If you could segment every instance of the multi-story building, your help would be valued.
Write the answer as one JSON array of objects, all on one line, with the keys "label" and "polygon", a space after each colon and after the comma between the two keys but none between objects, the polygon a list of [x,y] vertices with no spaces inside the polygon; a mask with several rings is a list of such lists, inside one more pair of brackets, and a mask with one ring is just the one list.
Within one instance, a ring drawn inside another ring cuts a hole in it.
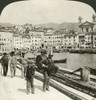
[{"label": "multi-story building", "polygon": [[63,36],[65,35],[58,32],[54,32],[53,35],[53,48],[54,46],[57,50],[58,49],[62,48],[63,44]]},{"label": "multi-story building", "polygon": [[79,43],[78,48],[83,49],[85,48],[85,34],[81,33],[78,33],[78,41]]},{"label": "multi-story building", "polygon": [[13,46],[15,50],[22,49],[23,47],[23,40],[22,35],[16,34],[14,34],[13,37],[13,41],[14,45]]},{"label": "multi-story building", "polygon": [[4,31],[0,31],[0,52],[9,52],[13,50],[13,33]]},{"label": "multi-story building", "polygon": [[79,38],[77,33],[75,32],[68,32],[70,33],[66,33],[63,38],[63,43],[64,49],[78,49],[79,45]]},{"label": "multi-story building", "polygon": [[50,31],[48,31],[44,36],[44,43],[46,48],[54,47],[52,48],[56,49],[60,49],[63,45],[63,34],[61,34],[54,30]]},{"label": "multi-story building", "polygon": [[81,47],[85,48],[88,48],[86,49],[91,48],[91,49],[94,48],[95,44],[94,46],[95,41],[94,43],[95,38],[94,38],[96,34],[96,32],[94,30],[94,23],[86,21],[86,22],[80,24],[79,26],[81,30],[81,32],[80,32],[82,35],[82,42],[79,38],[79,41],[80,47],[82,43],[83,46]]},{"label": "multi-story building", "polygon": [[34,50],[39,49],[41,46],[42,41],[41,43],[41,41],[42,37],[41,39],[41,34],[35,34],[30,36],[31,38],[31,49]]},{"label": "multi-story building", "polygon": [[25,36],[21,37],[23,38],[23,49],[25,49],[30,50],[31,48],[31,37],[29,36]]}]

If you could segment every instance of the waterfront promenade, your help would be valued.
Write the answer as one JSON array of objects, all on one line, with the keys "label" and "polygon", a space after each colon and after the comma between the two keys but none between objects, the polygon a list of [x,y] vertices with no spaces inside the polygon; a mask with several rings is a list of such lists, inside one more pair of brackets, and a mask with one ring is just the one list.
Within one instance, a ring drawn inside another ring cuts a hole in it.
[{"label": "waterfront promenade", "polygon": [[[8,72],[8,76],[6,77],[1,76],[1,72],[0,75],[0,100],[73,100],[71,99],[65,95],[58,91],[52,87],[50,87],[50,91],[43,92],[42,89],[42,84],[43,86],[42,82],[36,79],[35,78],[34,84],[35,82],[35,94],[31,94],[31,93],[27,95],[26,92],[26,81],[20,77],[20,70],[17,69],[16,76],[17,77],[11,78],[10,75],[10,69]],[[0,68],[1,70],[1,66],[0,64]]]},{"label": "waterfront promenade", "polygon": [[[25,100],[29,99],[27,100],[39,100],[37,99],[42,100],[73,100],[67,96],[54,88],[50,86],[50,91],[43,92],[42,89],[42,82],[38,80],[37,81],[37,77],[34,82],[35,84],[35,94],[31,94],[31,92],[28,96],[26,93],[26,83],[25,79],[22,79],[21,76],[21,71],[17,69],[16,76],[17,77],[11,78],[10,75],[10,69],[9,67],[8,76],[6,77],[1,76],[1,72],[0,75],[0,100],[18,100],[20,99]],[[60,83],[51,79],[51,81],[55,82],[55,83],[59,85],[57,86],[63,87],[65,91],[73,92],[72,93],[72,94],[83,99],[80,100],[96,100],[96,99],[86,94],[72,88],[65,85],[63,85]],[[37,76],[41,76],[43,75],[37,72],[36,73]],[[0,71],[1,69],[1,64],[0,66]],[[78,99],[73,99],[76,100]]]}]

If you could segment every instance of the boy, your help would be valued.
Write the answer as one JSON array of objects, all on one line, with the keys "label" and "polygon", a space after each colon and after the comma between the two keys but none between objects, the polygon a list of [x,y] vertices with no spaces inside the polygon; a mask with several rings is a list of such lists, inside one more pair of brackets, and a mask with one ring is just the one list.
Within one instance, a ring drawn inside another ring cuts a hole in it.
[{"label": "boy", "polygon": [[34,94],[34,80],[35,70],[35,66],[34,61],[30,60],[29,62],[28,60],[28,64],[26,74],[26,78],[27,84],[26,88],[27,90],[27,94],[29,94],[30,90],[31,87],[31,93]]}]

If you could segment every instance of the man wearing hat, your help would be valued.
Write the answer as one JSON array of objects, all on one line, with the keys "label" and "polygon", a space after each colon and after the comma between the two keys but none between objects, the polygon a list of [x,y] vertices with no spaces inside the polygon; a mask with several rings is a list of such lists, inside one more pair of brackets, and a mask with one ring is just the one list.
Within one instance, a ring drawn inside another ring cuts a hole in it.
[{"label": "man wearing hat", "polygon": [[27,63],[28,67],[27,65],[26,78],[27,85],[26,83],[27,94],[29,94],[31,88],[31,92],[33,95],[35,91],[34,88],[34,81],[35,69],[36,71],[35,66],[35,62],[32,60],[28,60]]},{"label": "man wearing hat", "polygon": [[41,55],[37,55],[36,60],[36,64],[39,70],[42,70],[44,67],[45,60],[47,59],[47,51],[44,49],[41,50]]},{"label": "man wearing hat", "polygon": [[52,58],[53,57],[53,53],[51,51],[48,56],[46,62],[47,67],[48,65],[47,72],[48,77],[47,75],[46,86],[46,90],[50,91],[49,90],[50,78],[52,74],[56,74],[58,70],[58,69],[57,65],[56,67]]},{"label": "man wearing hat", "polygon": [[8,53],[3,53],[3,55],[1,59],[1,63],[3,70],[3,75],[6,76],[8,71],[8,64],[9,60],[7,54]]},{"label": "man wearing hat", "polygon": [[37,66],[40,71],[43,71],[44,78],[43,85],[43,91],[46,92],[44,91],[49,90],[49,81],[48,68],[48,62],[47,55],[47,51],[43,49],[42,51],[41,49],[41,55],[38,55],[36,58],[36,64]]},{"label": "man wearing hat", "polygon": [[41,55],[38,55],[36,58],[36,64],[39,70],[43,71],[44,78],[43,85],[43,91],[46,92],[44,91],[49,90],[49,85],[50,77],[51,73],[56,73],[58,69],[59,68],[55,66],[53,60],[52,59],[53,55],[51,51],[51,54],[50,52],[47,58],[47,51],[46,50],[42,50],[41,53]]},{"label": "man wearing hat", "polygon": [[53,54],[51,53],[49,53],[49,55],[47,59],[48,59],[48,71],[49,75],[52,74],[56,74],[58,70],[58,68],[54,63],[53,58],[52,60]]}]

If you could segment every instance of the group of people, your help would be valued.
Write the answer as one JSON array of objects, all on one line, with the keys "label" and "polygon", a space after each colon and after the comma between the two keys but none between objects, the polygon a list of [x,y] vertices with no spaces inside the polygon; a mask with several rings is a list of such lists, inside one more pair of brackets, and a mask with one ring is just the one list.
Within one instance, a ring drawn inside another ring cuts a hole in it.
[{"label": "group of people", "polygon": [[[7,76],[7,73],[8,73],[8,66],[10,66],[10,72],[11,72],[11,76],[12,78],[15,76],[16,73],[16,64],[17,64],[17,60],[15,55],[15,52],[12,51],[10,54],[10,56],[7,53],[3,53],[3,55],[1,59],[1,65],[2,65],[1,72],[3,76]],[[4,69],[2,70],[2,69]],[[3,72],[2,72],[3,71]]]},{"label": "group of people", "polygon": [[59,67],[55,66],[53,59],[52,61],[53,54],[51,53],[49,53],[48,57],[47,55],[47,51],[46,50],[42,50],[41,53],[41,55],[38,55],[36,58],[36,64],[38,68],[43,74],[44,78],[43,85],[43,91],[45,92],[47,89],[49,92],[49,86],[51,74],[56,74],[58,70],[58,68]]},{"label": "group of people", "polygon": [[19,59],[16,58],[15,52],[11,52],[9,57],[7,53],[4,53],[1,59],[1,63],[3,70],[3,76],[7,76],[8,68],[9,65],[10,67],[11,77],[13,78],[16,74],[16,69],[17,65],[20,65],[21,66],[20,70],[21,68],[21,77],[24,78],[25,76],[26,82],[26,93],[28,94],[30,93],[30,89],[31,89],[31,93],[35,94],[33,93],[35,93],[34,84],[34,79],[36,68],[37,65],[38,70],[43,73],[44,78],[43,85],[43,91],[45,92],[46,90],[50,91],[49,90],[50,76],[58,71],[58,67],[55,66],[53,60],[52,61],[53,54],[49,53],[48,57],[47,55],[47,51],[45,50],[41,50],[41,54],[39,55],[37,55],[36,60],[37,61],[26,59],[25,59],[24,55],[25,55],[24,53],[20,53],[19,55]]}]

